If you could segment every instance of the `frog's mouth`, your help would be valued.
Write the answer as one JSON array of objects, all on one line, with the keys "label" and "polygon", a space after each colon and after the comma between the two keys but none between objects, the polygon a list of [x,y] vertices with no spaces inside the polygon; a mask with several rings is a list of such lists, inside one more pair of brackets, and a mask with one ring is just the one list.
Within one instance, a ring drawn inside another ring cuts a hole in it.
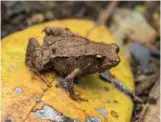
[{"label": "frog's mouth", "polygon": [[100,67],[104,68],[109,69],[118,65],[120,61],[120,59],[118,55],[117,60],[111,60],[110,58],[106,58],[102,64],[102,66]]}]

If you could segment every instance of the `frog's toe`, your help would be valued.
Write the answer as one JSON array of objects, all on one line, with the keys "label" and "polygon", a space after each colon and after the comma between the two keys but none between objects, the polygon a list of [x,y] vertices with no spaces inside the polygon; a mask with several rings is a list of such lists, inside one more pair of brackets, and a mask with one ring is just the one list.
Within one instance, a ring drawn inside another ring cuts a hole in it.
[{"label": "frog's toe", "polygon": [[85,102],[89,101],[88,100],[84,98],[79,97],[79,95],[74,94],[70,94],[70,97],[74,100],[78,102],[84,101]]}]

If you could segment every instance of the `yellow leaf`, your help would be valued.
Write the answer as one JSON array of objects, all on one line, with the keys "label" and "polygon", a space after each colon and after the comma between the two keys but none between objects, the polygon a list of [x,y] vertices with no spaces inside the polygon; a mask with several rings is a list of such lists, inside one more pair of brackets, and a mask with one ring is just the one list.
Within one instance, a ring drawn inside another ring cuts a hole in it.
[{"label": "yellow leaf", "polygon": [[[83,122],[88,120],[86,119],[92,120],[92,117],[95,117],[103,122],[130,122],[131,117],[133,108],[133,102],[124,94],[115,88],[109,83],[102,81],[99,77],[98,73],[80,79],[84,85],[85,85],[86,89],[81,89],[75,86],[76,93],[81,95],[81,97],[88,99],[88,102],[77,102],[72,100],[64,89],[55,87],[57,78],[53,72],[42,74],[45,77],[52,83],[52,87],[48,88],[44,82],[42,82],[40,78],[32,73],[25,64],[25,56],[26,48],[28,41],[29,37],[34,37],[38,39],[40,43],[42,43],[44,35],[42,32],[43,28],[48,26],[53,27],[67,27],[72,31],[86,37],[95,41],[107,43],[116,43],[111,34],[106,27],[102,26],[96,26],[95,22],[88,20],[68,19],[66,20],[62,20],[50,22],[33,26],[28,28],[24,30],[10,35],[2,39],[2,80],[2,121],[9,120],[16,122],[44,122],[53,120],[57,119],[63,119],[60,117],[65,116],[73,119],[77,119]],[[132,74],[129,65],[121,51],[119,54],[121,58],[121,63],[116,67],[111,70],[112,73],[117,79],[122,81],[126,87],[133,91],[134,91],[134,83]],[[58,114],[57,118],[54,118],[54,110],[58,111],[64,115]],[[104,112],[104,114],[99,113],[100,110]],[[103,116],[106,112],[107,117]],[[108,91],[104,89],[108,87]]]}]

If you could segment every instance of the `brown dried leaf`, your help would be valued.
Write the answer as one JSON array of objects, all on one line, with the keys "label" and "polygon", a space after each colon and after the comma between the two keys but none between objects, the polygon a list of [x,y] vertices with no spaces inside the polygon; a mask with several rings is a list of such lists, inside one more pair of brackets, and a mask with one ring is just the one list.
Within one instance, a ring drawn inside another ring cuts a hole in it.
[{"label": "brown dried leaf", "polygon": [[156,82],[151,91],[149,95],[149,99],[150,98],[156,99],[159,98],[160,94],[160,77]]},{"label": "brown dried leaf", "polygon": [[160,122],[160,96],[157,100],[157,104],[155,105],[149,105],[149,107],[145,115],[143,122]]},{"label": "brown dried leaf", "polygon": [[144,117],[144,121],[142,122],[160,122],[160,77],[156,82],[151,91],[149,95],[149,98],[153,99],[152,98],[156,100],[156,104],[150,104],[146,113]]}]

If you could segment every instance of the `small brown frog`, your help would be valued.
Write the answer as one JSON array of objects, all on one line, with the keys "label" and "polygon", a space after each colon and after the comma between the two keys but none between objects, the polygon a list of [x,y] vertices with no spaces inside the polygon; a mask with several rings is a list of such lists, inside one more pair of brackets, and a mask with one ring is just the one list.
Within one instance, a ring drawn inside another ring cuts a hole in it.
[{"label": "small brown frog", "polygon": [[51,86],[49,82],[39,74],[43,71],[47,71],[50,69],[55,71],[60,74],[60,75],[65,76],[64,82],[66,82],[68,91],[69,91],[70,95],[74,100],[78,101],[85,100],[85,99],[79,97],[75,94],[74,89],[73,79],[77,76],[81,76],[81,77],[97,72],[104,72],[104,71],[116,66],[119,64],[120,60],[119,55],[118,57],[119,47],[115,44],[109,44],[99,43],[93,42],[77,34],[72,33],[69,29],[57,28],[45,28],[44,30],[46,34],[43,44],[40,46],[38,42],[35,38],[30,38],[29,41],[27,48],[26,57],[26,63],[31,69],[32,70],[39,75],[42,80],[46,82],[48,86]]}]

